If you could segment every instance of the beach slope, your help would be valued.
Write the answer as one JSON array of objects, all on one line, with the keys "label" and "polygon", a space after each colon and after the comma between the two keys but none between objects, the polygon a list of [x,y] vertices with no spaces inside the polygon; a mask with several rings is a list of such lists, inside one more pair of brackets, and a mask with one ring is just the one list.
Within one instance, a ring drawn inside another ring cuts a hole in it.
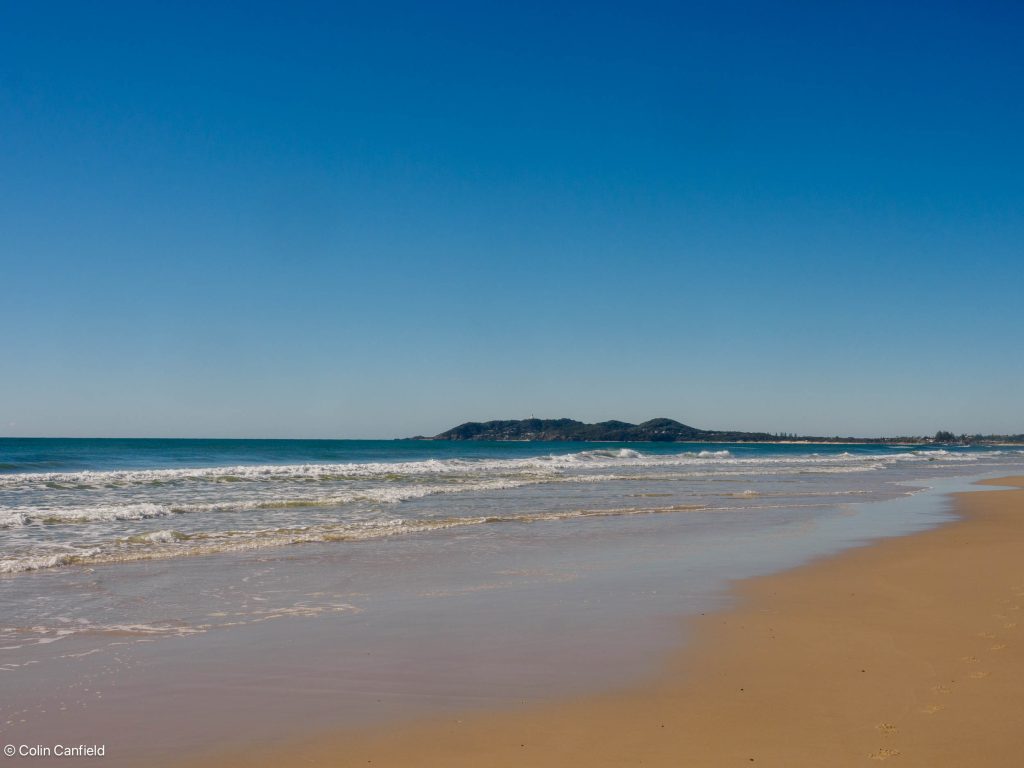
[{"label": "beach slope", "polygon": [[[955,502],[962,519],[934,530],[872,544],[791,571],[736,584],[737,608],[694,619],[694,639],[653,679],[626,690],[513,711],[472,713],[371,730],[324,733],[270,749],[233,751],[212,756],[201,765],[438,766],[740,766],[866,766],[882,760],[893,766],[1019,766],[1024,750],[1024,490],[1012,489],[959,494]],[[992,482],[1024,488],[1024,477]]]}]

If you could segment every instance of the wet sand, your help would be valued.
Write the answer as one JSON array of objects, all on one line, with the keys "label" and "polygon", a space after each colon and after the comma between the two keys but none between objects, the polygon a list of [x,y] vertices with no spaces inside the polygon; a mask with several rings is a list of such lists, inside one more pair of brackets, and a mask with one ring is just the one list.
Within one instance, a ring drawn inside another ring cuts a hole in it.
[{"label": "wet sand", "polygon": [[[688,620],[691,640],[656,677],[614,692],[522,708],[441,715],[409,724],[316,732],[290,743],[227,749],[188,765],[220,767],[298,765],[333,766],[727,766],[732,765],[807,766],[873,765],[876,760],[899,766],[1018,766],[1024,753],[1020,724],[1024,721],[1024,490],[996,490],[957,495],[958,521],[927,532],[882,541],[776,575],[736,583],[737,608]],[[1024,477],[992,483],[1024,488]]]}]

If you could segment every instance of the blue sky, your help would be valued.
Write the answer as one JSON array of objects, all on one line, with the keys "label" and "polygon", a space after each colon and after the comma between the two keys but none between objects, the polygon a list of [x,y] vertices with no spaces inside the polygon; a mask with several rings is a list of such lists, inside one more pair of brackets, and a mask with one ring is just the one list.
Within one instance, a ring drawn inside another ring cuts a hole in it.
[{"label": "blue sky", "polygon": [[0,435],[384,437],[437,432],[463,420],[536,416],[632,420],[667,415],[700,427],[860,435],[1024,430],[1024,320],[1024,61],[1018,44],[1024,13],[1013,3],[515,3],[500,7],[479,3],[5,3],[0,10]]}]

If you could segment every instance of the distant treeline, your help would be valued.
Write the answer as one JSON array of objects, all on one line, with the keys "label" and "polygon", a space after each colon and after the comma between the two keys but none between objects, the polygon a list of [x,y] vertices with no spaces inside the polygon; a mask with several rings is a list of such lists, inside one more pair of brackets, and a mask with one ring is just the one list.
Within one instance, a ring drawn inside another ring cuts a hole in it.
[{"label": "distant treeline", "polygon": [[960,444],[982,444],[1005,443],[1024,443],[1024,434],[1008,435],[995,435],[991,434],[987,435],[977,434],[972,435],[962,434],[958,436],[951,432],[939,430],[931,440],[931,442],[939,443]]}]

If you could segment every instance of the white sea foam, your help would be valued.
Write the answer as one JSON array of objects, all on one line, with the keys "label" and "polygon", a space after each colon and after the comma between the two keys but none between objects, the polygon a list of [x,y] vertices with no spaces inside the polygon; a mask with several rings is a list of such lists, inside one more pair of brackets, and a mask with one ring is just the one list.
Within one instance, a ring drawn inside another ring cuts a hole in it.
[{"label": "white sea foam", "polygon": [[[538,522],[607,514],[633,514],[629,511],[549,512],[538,494],[526,493],[503,495],[504,491],[541,484],[581,484],[580,497],[601,497],[600,483],[677,483],[684,500],[709,495],[734,498],[748,504],[759,496],[798,496],[802,476],[834,475],[838,477],[902,467],[909,470],[938,462],[959,465],[1021,452],[918,449],[832,453],[763,453],[746,448],[667,451],[660,446],[646,451],[613,447],[521,458],[455,459],[396,462],[270,465],[58,473],[0,474],[0,529],[6,529],[0,551],[0,574],[82,563],[100,563],[250,549],[298,543],[355,540],[497,522]],[[390,519],[383,519],[389,506],[433,496],[483,494],[451,504],[429,501],[403,508]],[[761,481],[786,480],[791,492],[762,488]],[[635,485],[625,488],[611,486],[610,493],[632,496]],[[704,494],[707,482],[728,484]],[[473,516],[482,510],[501,510],[496,516]],[[849,483],[863,484],[851,476]]]},{"label": "white sea foam", "polygon": [[148,533],[135,535],[128,537],[125,541],[133,543],[138,543],[169,544],[189,539],[188,534],[170,529],[164,529]]},{"label": "white sea foam", "polygon": [[0,528],[13,528],[36,524],[102,522],[137,520],[141,520],[169,515],[174,511],[166,505],[151,503],[139,503],[124,505],[100,505],[77,507],[51,508],[45,507],[24,509],[0,508]]},{"label": "white sea foam", "polygon": [[558,456],[552,455],[546,458],[549,460],[556,461],[560,459],[568,461],[599,461],[607,459],[642,459],[645,455],[633,449],[622,448],[620,449],[596,449]]},{"label": "white sea foam", "polygon": [[45,552],[41,554],[28,554],[0,560],[0,574],[7,574],[45,569],[83,562],[101,555],[103,551],[98,547],[80,548],[58,552]]},{"label": "white sea foam", "polygon": [[747,465],[829,464],[933,460],[973,462],[979,459],[999,455],[1001,451],[958,453],[941,450],[923,450],[886,454],[819,454],[756,456],[734,456],[729,450],[686,452],[669,454],[643,453],[632,448],[591,450],[575,453],[508,459],[457,459],[393,462],[274,465],[249,465],[170,469],[92,471],[49,473],[16,473],[0,475],[0,488],[75,489],[124,488],[143,485],[171,485],[193,482],[232,484],[283,481],[336,481],[378,479],[391,480],[424,476],[478,475],[512,473],[556,473],[562,470],[575,470],[584,465],[617,466],[684,466],[696,463],[712,462]]},{"label": "white sea foam", "polygon": [[[662,479],[685,479],[706,476],[813,474],[839,474],[877,471],[895,463],[933,461],[972,462],[999,455],[1001,451],[959,453],[942,450],[917,450],[890,454],[867,453],[735,456],[727,450],[656,454],[626,448],[607,449],[516,459],[460,459],[386,463],[273,465],[198,468],[0,475],[0,492],[28,489],[44,494],[45,504],[0,506],[0,529],[22,528],[33,525],[55,525],[128,522],[196,513],[231,513],[304,507],[335,507],[356,503],[393,504],[433,495],[507,490],[530,484],[552,482],[595,482],[631,479],[621,471],[648,471],[632,479],[652,480],[651,469],[677,472]],[[141,492],[158,500],[113,498],[129,492],[136,496]],[[61,499],[77,501],[80,496],[84,504],[56,504]]]},{"label": "white sea foam", "polygon": [[[137,636],[149,637],[158,636],[184,636],[197,634],[203,630],[197,628],[178,624],[112,623],[99,624],[83,619],[73,621],[66,619],[49,619],[50,623],[20,627],[6,627],[0,634],[0,640],[6,643],[13,642],[18,644],[2,647],[0,650],[11,650],[27,646],[47,645],[76,635],[107,636],[118,638]],[[96,652],[97,648],[81,654],[66,654],[61,658],[76,658]]]},{"label": "white sea foam", "polygon": [[681,504],[654,508],[622,508],[539,513],[506,514],[428,519],[395,519],[270,529],[205,531],[188,534],[173,530],[162,530],[147,534],[119,539],[106,547],[78,548],[56,553],[26,553],[0,561],[0,574],[57,567],[70,564],[100,564],[154,559],[178,555],[195,555],[243,551],[283,545],[369,540],[462,527],[506,523],[552,522],[590,517],[601,517],[693,511],[703,509],[703,505]]},{"label": "white sea foam", "polygon": [[[157,559],[176,556],[192,556],[245,551],[300,544],[351,542],[414,534],[424,534],[448,529],[486,525],[548,523],[581,519],[679,513],[764,510],[820,506],[815,504],[785,503],[773,504],[715,507],[699,504],[677,504],[655,507],[629,507],[423,519],[397,519],[264,529],[208,531],[185,534],[171,529],[117,540],[111,546],[81,549],[56,555],[39,555],[31,553],[0,561],[0,573],[13,573],[72,564],[95,565]],[[736,494],[741,498],[755,498],[747,494]]]},{"label": "white sea foam", "polygon": [[504,490],[519,487],[525,483],[504,479],[461,483],[364,488],[333,493],[262,497],[207,503],[144,503],[117,505],[105,504],[68,507],[45,507],[22,509],[0,507],[0,528],[15,528],[38,524],[48,525],[94,523],[125,521],[138,521],[175,515],[222,512],[226,513],[304,507],[334,507],[359,502],[378,504],[394,504],[433,495]]}]

